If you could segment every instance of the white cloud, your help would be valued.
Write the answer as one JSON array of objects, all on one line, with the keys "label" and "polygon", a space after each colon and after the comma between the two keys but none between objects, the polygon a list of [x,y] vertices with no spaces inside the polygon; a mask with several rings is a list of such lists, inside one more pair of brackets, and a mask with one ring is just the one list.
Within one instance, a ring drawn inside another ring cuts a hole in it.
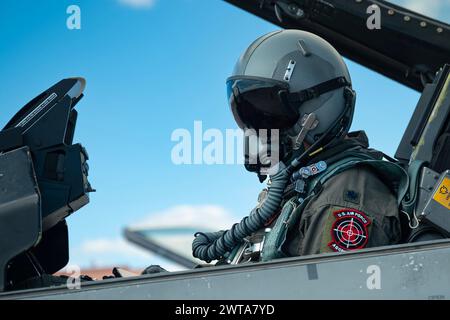
[{"label": "white cloud", "polygon": [[[137,246],[118,236],[109,238],[108,237],[88,239],[84,241],[73,249],[71,253],[71,257],[69,265],[78,265],[82,267],[104,267],[121,266],[141,269],[152,264],[158,264],[170,271],[174,271],[183,270],[183,268],[173,263],[147,251]],[[236,221],[232,214],[222,207],[214,205],[179,205],[157,212],[148,215],[136,223],[132,224],[132,228],[140,229],[145,228],[154,228],[189,227],[199,231],[213,231],[230,228]],[[179,234],[168,237],[168,236],[161,238],[165,246],[177,252],[190,257],[191,245],[194,235],[190,234]]]},{"label": "white cloud", "polygon": [[83,268],[90,267],[97,267],[126,266],[136,268],[141,268],[151,264],[156,257],[147,251],[140,248],[118,237],[112,238],[98,238],[88,239],[71,249],[70,256],[70,265],[78,265]]},{"label": "white cloud", "polygon": [[392,0],[390,1],[406,8],[430,17],[440,19],[446,21],[450,18],[450,0]]},{"label": "white cloud", "polygon": [[236,222],[231,213],[221,206],[211,205],[178,205],[159,212],[156,212],[148,215],[143,219],[131,225],[132,228],[140,229],[141,228],[160,228],[175,227],[198,227],[211,230],[228,229]]},{"label": "white cloud", "polygon": [[439,11],[443,4],[443,2],[438,0],[429,1],[417,0],[409,0],[405,2],[405,7],[413,11],[434,17],[435,16],[439,13]]},{"label": "white cloud", "polygon": [[122,4],[131,7],[139,9],[147,9],[153,7],[153,4],[154,6],[156,0],[117,0]]},{"label": "white cloud", "polygon": [[120,238],[114,239],[100,238],[86,241],[82,243],[80,248],[83,253],[90,254],[107,254],[111,253],[119,255],[125,255],[130,257],[145,258],[149,258],[149,252],[144,251]]}]

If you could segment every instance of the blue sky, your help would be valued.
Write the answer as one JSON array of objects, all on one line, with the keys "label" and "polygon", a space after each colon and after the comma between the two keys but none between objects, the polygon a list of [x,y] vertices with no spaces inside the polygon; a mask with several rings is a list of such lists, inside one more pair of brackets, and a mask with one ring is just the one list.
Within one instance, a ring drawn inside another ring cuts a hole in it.
[{"label": "blue sky", "polygon": [[[246,215],[254,205],[261,186],[254,175],[238,165],[203,165],[175,166],[171,160],[171,133],[178,128],[193,130],[194,120],[202,120],[204,128],[236,128],[226,101],[225,82],[240,54],[255,38],[278,28],[219,0],[69,0],[36,1],[32,0],[3,0],[0,5],[0,98],[1,104],[0,125],[5,124],[21,106],[45,89],[63,78],[81,75],[87,79],[85,97],[78,105],[79,116],[75,139],[86,147],[90,156],[90,180],[97,192],[91,195],[91,203],[68,218],[73,262],[86,266],[92,263],[105,265],[118,264],[140,267],[159,261],[153,257],[140,254],[121,240],[121,230],[126,225],[159,219],[169,212],[182,217],[185,212],[181,208],[202,213],[198,220],[212,219],[204,209],[209,208],[219,214],[221,221],[231,221]],[[393,154],[419,97],[418,93],[348,61],[358,99],[353,128],[366,130],[374,147]],[[66,26],[66,7],[76,3],[81,9],[81,30],[69,30]]]}]

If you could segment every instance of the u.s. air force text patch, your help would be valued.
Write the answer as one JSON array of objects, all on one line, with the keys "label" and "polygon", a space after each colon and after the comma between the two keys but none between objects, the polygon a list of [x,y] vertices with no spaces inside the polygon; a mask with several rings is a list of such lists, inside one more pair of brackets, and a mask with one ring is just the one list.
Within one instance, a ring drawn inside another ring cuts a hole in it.
[{"label": "u.s. air force text patch", "polygon": [[367,244],[369,237],[368,227],[372,221],[362,212],[354,209],[346,208],[333,212],[335,220],[331,228],[331,242],[328,243],[328,247],[337,252],[342,252],[352,250],[360,249],[364,248]]}]

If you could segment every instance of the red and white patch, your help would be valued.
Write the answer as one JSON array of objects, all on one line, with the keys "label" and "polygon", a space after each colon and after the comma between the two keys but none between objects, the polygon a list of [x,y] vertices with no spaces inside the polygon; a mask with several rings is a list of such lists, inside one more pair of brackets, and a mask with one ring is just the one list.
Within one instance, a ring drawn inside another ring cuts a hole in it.
[{"label": "red and white patch", "polygon": [[360,249],[364,248],[367,244],[369,237],[368,227],[372,221],[362,212],[354,209],[348,208],[332,212],[336,219],[333,224],[331,230],[331,237],[332,241],[327,245],[334,251],[341,252]]}]

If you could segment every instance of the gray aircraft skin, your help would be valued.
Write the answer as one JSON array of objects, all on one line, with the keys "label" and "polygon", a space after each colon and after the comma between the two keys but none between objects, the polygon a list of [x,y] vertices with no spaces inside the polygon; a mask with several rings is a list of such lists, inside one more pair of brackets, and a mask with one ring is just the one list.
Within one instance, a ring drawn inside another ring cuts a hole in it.
[{"label": "gray aircraft skin", "polygon": [[[23,237],[16,241],[11,233],[8,244],[0,242],[0,299],[185,299],[189,300],[290,299],[450,299],[450,239],[425,241],[346,252],[287,258],[264,262],[198,268],[179,272],[168,272],[132,277],[82,282],[80,288],[70,289],[64,284],[34,289],[8,290],[8,284],[15,279],[22,279],[26,269],[16,255],[22,256],[34,266],[36,261],[41,269],[38,274],[55,272],[64,266],[68,259],[64,254],[64,241],[56,248],[49,246],[49,239],[66,239],[67,229],[64,218],[88,202],[88,194],[92,189],[87,181],[86,154],[81,146],[72,144],[69,130],[61,130],[65,148],[75,148],[73,177],[63,181],[80,187],[76,193],[69,194],[67,203],[61,204],[56,200],[58,194],[47,191],[39,170],[42,166],[38,160],[43,148],[30,142],[31,129],[21,130],[33,121],[26,111],[34,109],[31,101],[4,129],[5,137],[0,134],[0,149],[7,145],[6,153],[0,152],[0,164],[8,165],[13,160],[27,173],[19,176],[24,185],[13,208],[2,206],[3,197],[0,193],[0,235],[11,229],[11,225],[5,226],[1,216],[13,217],[17,212],[22,212],[21,219],[31,221],[25,226],[13,221]],[[433,200],[438,188],[449,175],[450,161],[450,48],[450,29],[449,25],[384,1],[310,0],[225,0],[233,5],[257,15],[284,28],[300,29],[316,33],[327,40],[348,58],[422,93],[395,157],[405,168],[413,160],[423,160],[426,164],[417,183],[420,197],[417,203],[418,212],[445,232],[450,231],[450,209]],[[56,88],[58,99],[50,94],[38,101],[41,109],[52,103],[51,97],[68,106],[65,116],[65,127],[73,129],[76,121],[75,105],[81,99],[84,86],[84,79],[67,79]],[[382,29],[373,31],[366,28],[367,8],[375,4],[381,9]],[[57,262],[41,251],[62,249],[61,257]],[[137,239],[132,239],[151,250],[158,249]],[[59,152],[50,154],[58,164]],[[41,203],[51,203],[38,212]],[[169,252],[165,254],[182,261]],[[362,28],[349,28],[357,24]],[[14,274],[8,269],[18,269]],[[44,155],[49,158],[48,149]]]},{"label": "gray aircraft skin", "polygon": [[447,271],[450,264],[450,240],[436,241],[376,248],[346,253],[333,253],[314,256],[279,259],[272,262],[230,266],[219,266],[180,272],[141,276],[132,278],[122,278],[82,284],[80,289],[69,289],[62,287],[29,290],[4,294],[0,297],[4,299],[115,299],[119,300],[128,299],[236,300],[283,299],[443,299],[450,298],[450,275]]}]

